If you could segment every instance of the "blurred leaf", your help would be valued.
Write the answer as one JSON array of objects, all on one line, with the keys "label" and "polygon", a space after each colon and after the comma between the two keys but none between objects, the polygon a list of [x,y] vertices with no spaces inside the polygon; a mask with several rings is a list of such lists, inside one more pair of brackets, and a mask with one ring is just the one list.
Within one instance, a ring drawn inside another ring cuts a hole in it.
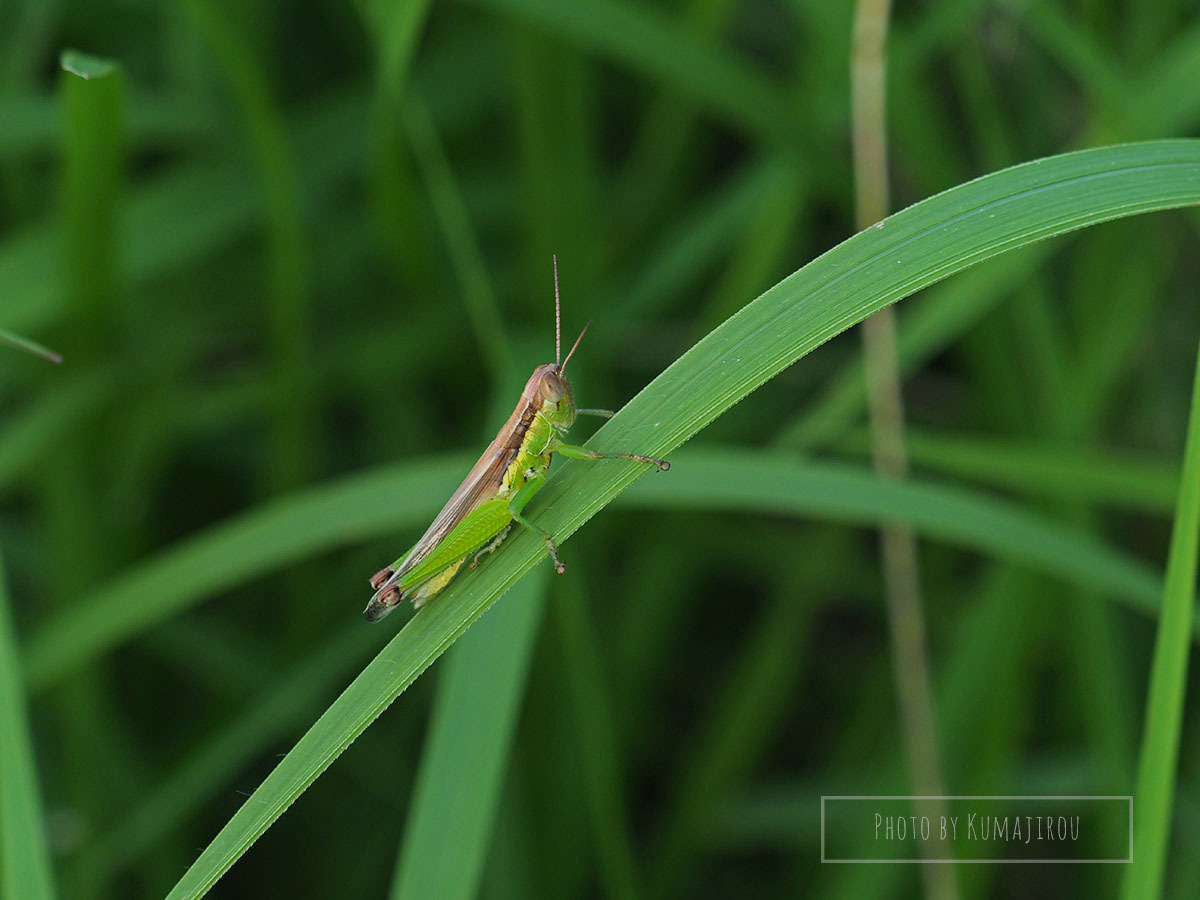
[{"label": "blurred leaf", "polygon": [[[776,285],[701,341],[648,386],[599,431],[591,443],[598,449],[633,447],[651,456],[669,453],[750,392],[820,344],[888,304],[983,259],[1044,238],[1117,217],[1200,202],[1200,141],[1166,141],[1110,147],[1043,159],[978,179],[915,205],[854,236]],[[415,615],[303,737],[231,819],[172,890],[171,898],[202,897],[257,839],[385,708],[514,583],[545,558],[544,544],[530,533],[517,533],[491,563],[454,581],[435,603]],[[563,541],[645,471],[639,465],[569,465],[547,485],[530,517]]]},{"label": "blurred leaf", "polygon": [[[97,654],[206,597],[325,549],[408,526],[415,528],[434,513],[470,463],[463,457],[454,457],[351,478],[270,503],[216,529],[181,542],[178,546],[121,575],[117,580],[51,620],[34,639],[29,655],[29,678],[35,690]],[[345,597],[347,613],[357,614],[366,601],[353,589]]]},{"label": "blurred leaf", "polygon": [[22,337],[4,329],[0,329],[0,343],[4,343],[16,348],[54,363],[62,363],[62,356],[31,340]]},{"label": "blurred leaf", "polygon": [[668,478],[643,480],[628,494],[627,501],[649,509],[670,508],[708,512],[718,510],[796,515],[869,527],[895,521],[910,524],[921,536],[971,549],[1053,575],[1074,584],[1096,588],[1151,616],[1157,613],[1160,583],[1152,568],[1089,536],[1010,503],[962,488],[914,479],[897,482],[879,478],[866,468],[832,463],[800,463],[783,454],[696,448],[679,454]]},{"label": "blurred leaf", "polygon": [[[128,100],[129,143],[141,147],[162,145],[169,146],[184,145],[202,139],[212,132],[216,123],[211,110],[199,104],[192,98],[162,94],[134,93]],[[60,143],[63,122],[57,99],[51,96],[21,95],[0,98],[0,120],[6,125],[0,133],[0,157],[17,157],[52,152]]]},{"label": "blurred leaf", "polygon": [[105,78],[119,71],[119,67],[117,63],[111,60],[74,50],[69,49],[62,52],[60,56],[60,65],[63,70],[86,80]]},{"label": "blurred leaf", "polygon": [[8,415],[0,435],[0,485],[8,485],[43,458],[46,453],[86,416],[94,412],[100,403],[110,398],[113,388],[113,379],[93,369],[88,378],[79,378],[56,387],[53,392],[47,392],[38,399],[27,404],[27,408]]},{"label": "blurred leaf", "polygon": [[309,258],[296,161],[281,110],[272,93],[265,62],[256,52],[238,17],[216,0],[187,0],[182,5],[208,46],[242,119],[246,141],[254,153],[257,179],[262,191],[268,249],[268,333],[275,401],[269,408],[271,423],[267,478],[275,489],[288,489],[303,481],[313,467],[311,437],[315,432],[314,390],[308,378],[312,349],[311,294],[308,262]]},{"label": "blurred leaf", "polygon": [[[974,436],[909,428],[906,435],[910,456],[917,468],[934,470],[989,485],[1016,490],[1038,497],[1057,497],[1094,505],[1107,505],[1140,512],[1161,513],[1172,510],[1172,499],[1178,496],[1178,468],[1156,459],[1060,443],[1038,443],[988,436]],[[854,433],[846,443],[865,455],[868,448],[866,433]]]},{"label": "blurred leaf", "polygon": [[482,357],[487,361],[492,383],[500,383],[506,373],[514,369],[511,345],[468,207],[431,115],[420,96],[412,96],[403,117],[407,136],[430,198],[440,230],[458,280],[468,319]]},{"label": "blurred leaf", "polygon": [[154,789],[134,799],[129,813],[88,843],[74,865],[78,880],[88,884],[104,883],[114,871],[158,845],[176,829],[196,816],[203,804],[260,755],[266,753],[275,742],[286,740],[336,689],[336,682],[380,640],[367,630],[348,626],[343,632],[328,637],[322,646],[305,655],[290,669],[272,670],[260,694],[195,746]]},{"label": "blurred leaf", "polygon": [[658,838],[649,895],[655,898],[691,895],[695,890],[700,868],[694,858],[694,847],[716,813],[712,801],[721,804],[752,768],[800,684],[797,671],[805,660],[805,638],[814,610],[790,591],[781,591],[768,611],[759,617],[748,637],[744,638],[732,670],[723,674],[720,688],[711,702],[713,707],[702,733],[694,736],[671,787],[672,802]]},{"label": "blurred leaf", "polygon": [[[203,599],[328,548],[416,526],[434,514],[471,462],[458,455],[435,460],[419,461],[359,475],[274,502],[189,539],[83,598],[77,606],[48,620],[32,638],[29,655],[29,678],[36,691],[87,661]],[[1072,583],[1100,588],[1143,612],[1156,613],[1160,587],[1152,569],[1089,536],[1008,503],[958,488],[911,479],[899,484],[882,480],[863,467],[797,461],[787,455],[696,447],[680,454],[669,478],[643,482],[624,501],[650,509],[727,510],[802,516],[866,526],[906,520],[922,535],[1040,569]]]},{"label": "blurred leaf", "polygon": [[790,106],[782,90],[749,64],[699,39],[655,9],[623,0],[576,0],[568,6],[552,0],[466,0],[470,3],[528,22],[576,42],[587,49],[611,57],[645,72],[658,82],[674,85],[736,124],[767,136],[778,136],[788,130],[788,120],[777,112]]},{"label": "blurred leaf", "polygon": [[610,687],[614,680],[605,674],[603,656],[589,611],[585,592],[576,581],[563,588],[553,607],[558,643],[561,648],[568,700],[576,730],[576,753],[584,783],[584,795],[590,815],[600,880],[607,896],[616,900],[632,900],[640,895],[640,878],[628,822],[620,762],[620,747],[615,728]]},{"label": "blurred leaf", "polygon": [[428,734],[425,739],[390,896],[394,898],[435,897],[441,900],[470,900],[478,895],[481,876],[524,690],[529,663],[545,603],[545,578],[530,578],[514,589],[512,599],[469,632],[450,655],[440,674]]},{"label": "blurred leaf", "polygon": [[[120,272],[129,285],[144,284],[186,264],[194,264],[243,238],[263,207],[261,194],[246,188],[250,167],[238,158],[216,163],[192,163],[181,165],[132,192],[123,204]],[[28,228],[0,242],[0,282],[6,289],[0,296],[0,312],[6,324],[27,332],[37,331],[63,317],[66,300],[57,222]],[[353,98],[335,95],[296,118],[295,140],[299,150],[301,178],[310,205],[319,205],[353,170],[362,150],[354,141],[329,142],[329,134],[356,134],[363,126],[365,106]]]}]

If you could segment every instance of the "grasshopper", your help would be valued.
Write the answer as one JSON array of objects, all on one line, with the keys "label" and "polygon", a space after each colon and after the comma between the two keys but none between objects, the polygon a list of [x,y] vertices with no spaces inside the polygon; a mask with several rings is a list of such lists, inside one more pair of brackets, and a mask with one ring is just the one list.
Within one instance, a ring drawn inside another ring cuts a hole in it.
[{"label": "grasshopper", "polygon": [[558,575],[566,572],[553,537],[523,516],[525,507],[544,484],[553,454],[586,461],[613,459],[633,460],[667,472],[670,463],[631,452],[600,452],[566,443],[561,439],[581,413],[609,418],[612,411],[577,408],[565,369],[591,323],[585,326],[564,360],[561,356],[561,318],[557,264],[555,257],[556,363],[538,366],[528,380],[510,417],[412,550],[369,579],[374,593],[363,614],[370,623],[381,620],[404,600],[411,600],[417,610],[443,590],[471,558],[469,568],[474,570],[483,555],[493,553],[508,534],[514,522],[541,536]]}]

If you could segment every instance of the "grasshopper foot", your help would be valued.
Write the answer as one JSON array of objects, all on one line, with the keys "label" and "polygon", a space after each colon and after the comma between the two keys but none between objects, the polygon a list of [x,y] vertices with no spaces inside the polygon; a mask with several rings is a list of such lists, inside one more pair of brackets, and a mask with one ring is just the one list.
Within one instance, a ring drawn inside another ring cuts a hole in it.
[{"label": "grasshopper foot", "polygon": [[633,460],[641,462],[655,466],[660,471],[665,472],[670,469],[670,463],[664,460],[652,458],[643,455],[630,453],[628,457]]},{"label": "grasshopper foot", "polygon": [[557,555],[557,548],[555,543],[549,536],[545,536],[544,538],[548,551],[553,563],[556,574],[561,575],[565,573],[566,568]]}]

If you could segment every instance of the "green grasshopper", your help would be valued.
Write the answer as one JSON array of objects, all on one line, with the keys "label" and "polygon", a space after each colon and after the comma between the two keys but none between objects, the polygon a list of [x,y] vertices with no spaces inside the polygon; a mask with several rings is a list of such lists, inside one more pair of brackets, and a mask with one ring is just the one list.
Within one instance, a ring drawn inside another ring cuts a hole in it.
[{"label": "green grasshopper", "polygon": [[610,418],[611,410],[577,409],[565,369],[591,323],[585,326],[564,361],[561,356],[561,319],[557,265],[555,257],[556,363],[539,365],[528,380],[512,414],[416,545],[407,553],[369,579],[374,593],[363,614],[370,623],[379,621],[406,599],[418,609],[443,590],[471,557],[470,569],[474,569],[483,555],[495,552],[515,522],[541,536],[558,575],[566,571],[552,536],[524,517],[523,510],[544,483],[554,452],[578,460],[626,459],[669,470],[669,462],[630,452],[599,452],[563,442],[560,436],[569,430],[580,413]]}]

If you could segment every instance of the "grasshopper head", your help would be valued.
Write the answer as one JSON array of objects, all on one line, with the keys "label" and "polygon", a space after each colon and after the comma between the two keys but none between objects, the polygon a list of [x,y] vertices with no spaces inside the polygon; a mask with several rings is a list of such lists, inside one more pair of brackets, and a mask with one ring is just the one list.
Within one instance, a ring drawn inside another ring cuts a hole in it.
[{"label": "grasshopper head", "polygon": [[364,615],[368,622],[374,623],[380,621],[399,605],[403,599],[402,591],[394,584],[383,587],[372,597],[364,611]]},{"label": "grasshopper head", "polygon": [[547,364],[537,367],[526,386],[526,394],[529,399],[536,399],[540,401],[540,411],[549,421],[557,427],[565,429],[572,425],[576,417],[576,412],[571,384],[558,365]]}]

